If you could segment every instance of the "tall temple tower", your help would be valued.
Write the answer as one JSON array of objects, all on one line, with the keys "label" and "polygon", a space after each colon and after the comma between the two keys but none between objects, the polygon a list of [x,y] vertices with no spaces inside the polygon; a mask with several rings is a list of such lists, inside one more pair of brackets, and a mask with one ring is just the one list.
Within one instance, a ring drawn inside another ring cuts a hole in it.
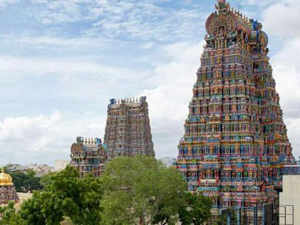
[{"label": "tall temple tower", "polygon": [[282,176],[284,165],[296,163],[292,153],[292,148],[287,136],[287,129],[283,121],[283,114],[279,102],[279,96],[275,88],[275,81],[273,77],[268,55],[268,36],[262,29],[262,24],[254,20],[249,19],[240,13],[230,8],[226,0],[218,0],[216,11],[210,15],[206,22],[207,34],[205,38],[206,42],[201,59],[201,66],[197,73],[197,80],[193,88],[193,97],[189,105],[189,115],[185,123],[185,133],[178,147],[179,153],[175,166],[183,175],[189,184],[189,190],[201,192],[213,199],[215,206],[222,207],[240,207],[261,206],[265,203],[278,203],[278,196],[277,189],[282,188]]},{"label": "tall temple tower", "polygon": [[102,144],[101,139],[97,138],[89,138],[77,137],[76,142],[72,144],[71,149],[71,160],[70,165],[78,169],[81,178],[82,178],[89,174],[93,174],[95,178],[101,176],[104,171],[104,167],[107,160],[107,149],[106,145]]},{"label": "tall temple tower", "polygon": [[109,159],[121,156],[129,156],[140,155],[155,156],[152,139],[150,123],[148,109],[148,104],[146,101],[146,97],[139,97],[141,98],[128,99],[124,99],[118,100],[114,99],[110,100],[110,103],[108,107],[108,114],[106,128],[105,133],[104,142],[107,146],[108,150],[108,155]]}]

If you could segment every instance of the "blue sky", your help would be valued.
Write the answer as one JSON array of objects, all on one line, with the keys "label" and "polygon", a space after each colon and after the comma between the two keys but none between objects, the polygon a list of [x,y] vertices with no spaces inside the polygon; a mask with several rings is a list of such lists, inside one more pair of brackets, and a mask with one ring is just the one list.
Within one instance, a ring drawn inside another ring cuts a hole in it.
[{"label": "blue sky", "polygon": [[[215,0],[26,0],[0,0],[0,148],[1,153],[0,164],[13,163],[47,163],[52,164],[55,159],[69,159],[69,148],[78,135],[88,137],[104,137],[104,132],[107,106],[110,98],[134,97],[147,94],[150,108],[152,130],[157,157],[169,156],[176,157],[178,141],[183,134],[183,125],[188,113],[187,107],[192,95],[192,87],[195,81],[205,34],[204,23],[209,14],[214,11]],[[284,118],[289,130],[289,135],[297,157],[300,153],[300,84],[299,80],[300,62],[298,55],[300,48],[299,14],[300,4],[298,0],[233,0],[229,2],[233,8],[240,8],[245,14],[261,20],[270,39],[271,60],[284,114]]]}]

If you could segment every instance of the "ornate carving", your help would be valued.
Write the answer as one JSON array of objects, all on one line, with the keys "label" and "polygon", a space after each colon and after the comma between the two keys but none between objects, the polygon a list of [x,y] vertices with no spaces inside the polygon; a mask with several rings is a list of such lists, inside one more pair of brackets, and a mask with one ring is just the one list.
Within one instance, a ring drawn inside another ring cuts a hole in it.
[{"label": "ornate carving", "polygon": [[213,14],[212,18],[210,20],[207,25],[207,30],[208,34],[216,37],[219,36],[225,36],[225,34],[235,31],[236,27],[236,21],[232,13],[228,12],[225,14],[218,14],[220,15]]}]

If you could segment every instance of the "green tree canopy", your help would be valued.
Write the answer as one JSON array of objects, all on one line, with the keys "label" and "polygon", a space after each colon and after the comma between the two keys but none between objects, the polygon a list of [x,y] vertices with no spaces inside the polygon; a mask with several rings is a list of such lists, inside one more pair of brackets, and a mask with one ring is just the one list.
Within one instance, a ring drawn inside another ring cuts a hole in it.
[{"label": "green tree canopy", "polygon": [[182,223],[182,225],[188,225],[192,224],[197,225],[201,225],[205,223],[211,216],[211,211],[212,203],[211,199],[203,196],[196,193],[191,193],[187,192],[184,196],[185,202],[181,207],[179,211],[179,216]]},{"label": "green tree canopy", "polygon": [[42,189],[42,186],[40,182],[40,178],[36,177],[35,178],[35,173],[33,170],[29,170],[27,173],[17,172],[11,172],[8,170],[5,171],[12,177],[13,181],[14,184],[17,191],[18,192],[26,192],[31,191],[38,190]]},{"label": "green tree canopy", "polygon": [[[166,167],[154,158],[143,156],[132,157],[114,159],[107,165],[105,173],[101,178],[105,188],[105,192],[102,203],[103,210],[102,217],[104,224],[109,225],[155,224],[174,224],[178,221],[180,216],[184,219],[185,224],[190,224],[197,219],[205,221],[210,211],[211,203],[204,196],[190,195],[186,195],[187,185],[180,174],[175,169]],[[199,206],[193,202],[188,201],[192,199],[193,201],[200,200]],[[187,213],[187,207],[190,207],[195,213],[191,212]],[[179,212],[185,207],[185,215]],[[207,206],[201,206],[201,204],[207,204]],[[196,215],[198,211],[201,215]]]},{"label": "green tree canopy", "polygon": [[40,182],[44,190],[48,189],[51,186],[52,182],[52,177],[58,172],[51,172],[47,174],[43,176],[42,175]]},{"label": "green tree canopy", "polygon": [[15,203],[13,202],[9,202],[7,206],[1,207],[0,208],[0,225],[26,225],[25,221],[24,221],[18,213],[16,213],[14,206]]},{"label": "green tree canopy", "polygon": [[212,204],[210,199],[201,195],[193,194],[187,192],[187,184],[177,170],[165,167],[162,163],[153,158],[142,156],[133,157],[119,158],[113,160],[107,164],[105,172],[100,179],[95,178],[91,175],[80,180],[78,171],[72,167],[68,167],[63,171],[58,173],[52,174],[45,178],[46,188],[41,191],[35,191],[32,198],[23,203],[19,212],[15,212],[12,203],[8,207],[0,208],[0,214],[2,214],[2,220],[0,220],[0,225],[8,224],[29,225],[58,225],[64,221],[66,225],[71,223],[79,225],[124,225],[141,224],[145,225],[156,224],[165,225],[163,224],[174,225],[180,220],[183,225],[187,225],[191,224],[198,225],[204,224],[211,216],[210,211]]},{"label": "green tree canopy", "polygon": [[79,179],[79,173],[74,167],[67,167],[65,170],[52,176],[50,184],[47,189],[41,192],[35,192],[32,198],[24,203],[21,208],[20,214],[28,225],[36,224],[34,225],[57,225],[64,220],[64,217],[69,217],[74,224],[87,225],[96,225],[100,224],[100,203],[102,195],[102,190],[99,179],[95,179],[91,175],[83,179]]}]

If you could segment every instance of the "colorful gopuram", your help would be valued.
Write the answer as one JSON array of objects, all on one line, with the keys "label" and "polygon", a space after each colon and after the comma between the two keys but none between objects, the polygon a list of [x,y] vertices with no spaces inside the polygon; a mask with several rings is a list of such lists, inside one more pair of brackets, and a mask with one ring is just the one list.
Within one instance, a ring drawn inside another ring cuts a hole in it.
[{"label": "colorful gopuram", "polygon": [[206,22],[207,35],[205,37],[206,44],[201,59],[201,65],[197,73],[197,80],[193,88],[193,97],[189,105],[189,115],[185,122],[185,133],[178,146],[179,152],[177,161],[174,165],[182,174],[188,182],[190,191],[201,192],[212,198],[216,207],[247,207],[256,206],[260,207],[265,203],[278,203],[278,194],[277,190],[282,188],[282,176],[285,165],[292,165],[296,163],[292,153],[292,148],[287,135],[287,129],[283,121],[283,113],[279,103],[280,98],[275,88],[275,81],[272,75],[272,68],[269,62],[268,51],[268,36],[262,29],[262,24],[243,15],[230,7],[226,0],[218,0],[216,11],[210,15]]},{"label": "colorful gopuram", "polygon": [[96,177],[99,177],[103,173],[105,164],[107,160],[107,146],[102,143],[101,139],[97,138],[87,138],[77,137],[76,143],[72,144],[71,149],[71,161],[70,165],[75,167],[78,169],[81,178],[84,177],[88,174],[92,174]]},{"label": "colorful gopuram", "polygon": [[122,156],[131,156],[140,155],[155,156],[152,139],[148,108],[148,104],[146,101],[146,97],[140,97],[141,98],[118,99],[120,100],[111,99],[108,108],[106,129],[105,132],[104,142],[107,146],[108,150],[108,155],[109,159]]},{"label": "colorful gopuram", "polygon": [[11,176],[7,174],[2,170],[2,171],[0,174],[0,205],[6,205],[10,201],[18,202],[19,200],[18,196],[16,192],[15,185],[14,187],[13,181]]}]

